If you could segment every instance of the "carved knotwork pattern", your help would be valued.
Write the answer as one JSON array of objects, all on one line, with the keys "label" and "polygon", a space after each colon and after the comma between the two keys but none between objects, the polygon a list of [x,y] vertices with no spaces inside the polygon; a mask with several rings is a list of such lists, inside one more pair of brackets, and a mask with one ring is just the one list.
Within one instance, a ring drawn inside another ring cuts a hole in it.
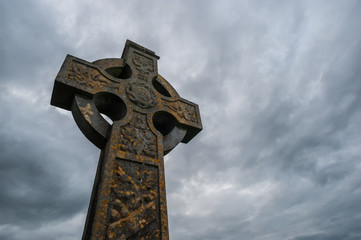
[{"label": "carved knotwork pattern", "polygon": [[171,109],[176,112],[178,116],[186,120],[191,122],[198,123],[197,113],[196,110],[195,106],[181,102],[173,102],[169,103],[166,103],[166,107],[167,106]]},{"label": "carved knotwork pattern", "polygon": [[94,90],[107,87],[108,88],[113,88],[119,91],[121,90],[120,85],[109,80],[104,76],[96,69],[80,63],[73,61],[75,62],[72,62],[66,75],[66,78],[71,81],[78,83],[80,87],[87,87],[93,90]]},{"label": "carved knotwork pattern", "polygon": [[159,208],[158,183],[158,172],[157,167],[140,163],[118,159],[115,164],[114,171],[114,177],[111,191],[112,197],[111,203],[109,204],[108,215],[110,219],[107,235],[108,239],[119,239],[124,240],[135,239],[159,239],[160,235]]},{"label": "carved knotwork pattern", "polygon": [[129,123],[125,125],[120,128],[120,135],[118,147],[120,150],[132,153],[138,155],[142,155],[154,158],[157,158],[156,138],[155,134],[151,132],[148,126],[147,122],[146,115],[135,112],[133,119]]},{"label": "carved knotwork pattern", "polygon": [[67,79],[75,81],[81,85],[86,86],[90,88],[96,88],[108,86],[112,85],[112,83],[99,73],[97,70],[82,64],[76,63],[72,63],[67,74]]},{"label": "carved knotwork pattern", "polygon": [[133,62],[136,69],[137,74],[137,78],[140,80],[146,81],[149,74],[153,72],[154,71],[153,60],[143,56],[137,53],[134,53],[133,58]]},{"label": "carved knotwork pattern", "polygon": [[141,82],[133,82],[135,83],[130,83],[126,85],[126,92],[129,99],[138,106],[142,108],[148,108],[153,107],[156,103],[156,96],[153,90],[148,84]]}]

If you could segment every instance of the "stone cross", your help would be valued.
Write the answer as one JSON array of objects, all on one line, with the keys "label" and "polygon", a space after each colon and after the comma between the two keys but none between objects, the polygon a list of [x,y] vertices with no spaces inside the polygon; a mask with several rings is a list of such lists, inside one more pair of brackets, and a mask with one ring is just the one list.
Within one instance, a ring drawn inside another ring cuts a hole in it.
[{"label": "stone cross", "polygon": [[[181,98],[174,89],[162,76],[158,75],[157,66],[158,56],[153,52],[131,41],[127,40],[122,57],[97,60],[91,63],[69,55],[68,54],[55,80],[51,101],[52,105],[71,111],[78,126],[86,137],[101,150],[98,166],[82,240],[119,239],[159,239],[164,240],[169,239],[168,228],[164,166],[163,156],[173,149],[179,142],[188,143],[202,128],[198,105]],[[113,122],[107,121],[104,115],[108,116]]]}]

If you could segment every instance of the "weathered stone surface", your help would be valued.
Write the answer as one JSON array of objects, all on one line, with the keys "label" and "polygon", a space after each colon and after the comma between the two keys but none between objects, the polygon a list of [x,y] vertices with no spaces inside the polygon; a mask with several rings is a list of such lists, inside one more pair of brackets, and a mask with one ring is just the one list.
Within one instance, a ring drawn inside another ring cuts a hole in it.
[{"label": "weathered stone surface", "polygon": [[[101,149],[101,153],[83,236],[83,240],[94,239],[168,239],[168,227],[163,156],[173,149],[179,142],[188,143],[202,128],[199,110],[197,105],[180,97],[170,84],[157,73],[157,62],[159,58],[154,52],[128,40],[123,51],[122,58],[102,59],[91,63],[69,55],[66,58],[55,80],[51,102],[52,105],[71,111],[77,124],[86,137],[94,144]],[[113,123],[109,123],[103,118],[102,113],[112,119]]]}]

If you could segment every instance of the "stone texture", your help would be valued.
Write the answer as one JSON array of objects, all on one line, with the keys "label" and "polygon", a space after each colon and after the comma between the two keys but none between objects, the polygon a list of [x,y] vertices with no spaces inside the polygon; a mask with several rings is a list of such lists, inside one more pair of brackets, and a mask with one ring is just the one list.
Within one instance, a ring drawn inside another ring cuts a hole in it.
[{"label": "stone texture", "polygon": [[[179,142],[188,143],[202,128],[198,105],[180,97],[174,89],[157,71],[157,62],[159,58],[154,52],[128,40],[126,44],[121,58],[102,59],[91,63],[69,55],[66,58],[55,80],[51,102],[52,105],[71,111],[77,124],[86,137],[94,144],[101,149],[101,153],[84,231],[82,239],[169,239],[168,228],[163,156],[173,149]],[[105,120],[102,114],[107,115],[114,123],[109,123]]]}]

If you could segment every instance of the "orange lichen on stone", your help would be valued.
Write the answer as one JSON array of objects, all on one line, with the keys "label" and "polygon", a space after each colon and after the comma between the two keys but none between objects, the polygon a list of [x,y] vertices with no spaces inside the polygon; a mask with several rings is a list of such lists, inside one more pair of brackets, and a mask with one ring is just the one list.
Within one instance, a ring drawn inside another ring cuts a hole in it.
[{"label": "orange lichen on stone", "polygon": [[80,107],[80,109],[84,115],[85,119],[90,123],[92,123],[91,118],[92,115],[94,115],[94,112],[92,111],[92,107],[90,103],[86,103],[88,104],[84,107]]}]

